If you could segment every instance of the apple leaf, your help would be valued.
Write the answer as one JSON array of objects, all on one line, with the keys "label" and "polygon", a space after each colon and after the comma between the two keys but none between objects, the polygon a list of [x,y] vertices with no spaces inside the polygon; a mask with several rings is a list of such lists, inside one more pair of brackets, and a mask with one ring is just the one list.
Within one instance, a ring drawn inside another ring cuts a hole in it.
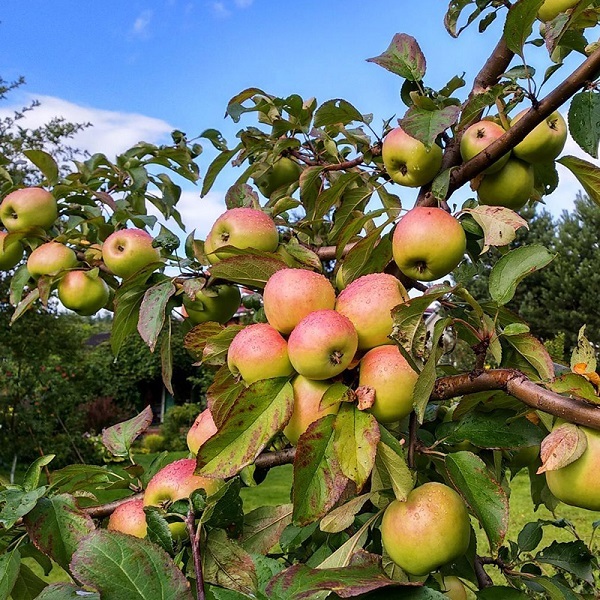
[{"label": "apple leaf", "polygon": [[379,56],[367,59],[367,62],[372,62],[405,79],[412,81],[421,81],[426,73],[426,60],[416,39],[407,34],[395,34],[387,50]]},{"label": "apple leaf", "polygon": [[243,534],[241,540],[242,547],[249,552],[260,554],[268,554],[279,541],[283,530],[291,523],[293,507],[291,503],[278,506],[266,506],[260,507],[246,514],[244,518]]},{"label": "apple leaf", "polygon": [[239,144],[234,149],[221,151],[209,166],[204,177],[204,180],[201,191],[201,197],[206,196],[212,187],[218,175],[222,170],[237,153],[243,145]]},{"label": "apple leaf", "polygon": [[322,396],[319,406],[319,411],[325,410],[327,408],[341,402],[355,402],[356,398],[353,390],[341,382],[335,382],[329,386]]},{"label": "apple leaf", "polygon": [[239,380],[234,376],[226,365],[225,365],[216,372],[213,382],[206,392],[207,402],[215,424],[219,427],[223,424],[235,401],[242,392],[246,389],[243,381]]},{"label": "apple leaf", "polygon": [[444,18],[444,24],[447,31],[452,37],[457,38],[463,30],[475,20],[481,14],[481,10],[478,6],[469,16],[467,22],[462,28],[457,28],[459,18],[463,10],[469,5],[475,3],[475,0],[454,0],[448,4],[449,6]]},{"label": "apple leaf", "polygon": [[151,352],[154,352],[158,338],[162,330],[165,319],[165,313],[168,301],[173,296],[176,291],[175,285],[169,280],[165,280],[146,290],[140,308],[137,330],[144,341],[149,347]]},{"label": "apple leaf", "polygon": [[[590,551],[586,544],[581,540],[569,542],[560,542],[554,541],[547,547],[538,552],[535,557],[536,560],[542,563],[551,565],[572,574],[581,579],[594,586],[594,579],[593,568],[597,559]],[[567,597],[562,595],[563,598]]]},{"label": "apple leaf", "polygon": [[160,353],[161,359],[161,375],[163,383],[168,392],[173,396],[175,395],[172,384],[173,367],[172,344],[172,326],[170,318],[168,318],[164,335],[162,340]]},{"label": "apple leaf", "polygon": [[483,91],[481,90],[467,100],[461,113],[458,125],[458,130],[464,130],[472,124],[480,120],[483,111],[488,107],[494,105],[496,101],[504,92],[504,87],[501,83]]},{"label": "apple leaf", "polygon": [[277,271],[287,267],[286,263],[278,258],[270,256],[263,256],[256,254],[241,254],[237,256],[232,256],[219,261],[211,267],[211,279],[221,279],[253,288],[263,288],[270,277]]},{"label": "apple leaf", "polygon": [[400,125],[407,134],[420,141],[429,149],[434,144],[437,137],[447,129],[455,124],[460,113],[460,107],[452,105],[436,110],[428,110],[412,106],[400,121]]},{"label": "apple leaf", "polygon": [[114,456],[121,457],[128,457],[133,441],[151,425],[153,418],[153,413],[149,405],[140,413],[131,419],[117,424],[103,430],[102,435],[102,440],[104,445]]},{"label": "apple leaf", "polygon": [[556,256],[540,245],[534,244],[513,249],[498,260],[490,272],[489,281],[489,289],[492,299],[501,305],[508,303],[513,297],[517,286],[526,276],[548,265]]},{"label": "apple leaf", "polygon": [[73,556],[71,567],[74,576],[79,582],[101,591],[102,600],[145,600],[158,597],[162,600],[193,600],[189,584],[184,575],[165,551],[147,540],[114,531],[97,530],[83,539]]},{"label": "apple leaf", "polygon": [[[10,304],[14,306],[18,304],[22,298],[25,287],[29,281],[30,277],[26,264],[26,262],[16,269],[10,281],[10,294],[9,298]],[[4,241],[6,241],[5,237]]]},{"label": "apple leaf", "polygon": [[4,552],[0,557],[0,598],[6,599],[10,597],[13,588],[18,576],[21,559],[20,552],[16,549],[8,552]]},{"label": "apple leaf", "polygon": [[7,529],[11,529],[19,519],[33,510],[37,503],[38,499],[46,493],[47,487],[41,487],[31,491],[26,492],[18,488],[11,488],[0,490],[0,502],[3,506],[0,512],[0,525],[2,525]]},{"label": "apple leaf", "polygon": [[396,444],[389,445],[381,441],[378,445],[376,462],[378,466],[377,476],[373,478],[373,491],[379,491],[391,487],[397,500],[405,501],[415,484],[415,477],[409,468],[405,457],[401,447],[394,447]]},{"label": "apple leaf", "polygon": [[40,169],[50,186],[54,186],[58,181],[59,173],[59,169],[57,164],[53,157],[48,153],[42,150],[36,149],[31,149],[29,150],[24,150],[23,153],[34,165]]},{"label": "apple leaf", "polygon": [[233,477],[244,467],[252,463],[266,446],[273,436],[283,429],[291,417],[293,406],[293,389],[287,377],[256,381],[239,395],[219,428],[218,432],[200,447],[197,457],[197,468],[200,475],[219,478]]},{"label": "apple leaf", "polygon": [[71,583],[55,583],[47,586],[35,599],[36,600],[100,600],[100,593],[81,590],[79,586]]},{"label": "apple leaf", "polygon": [[587,437],[583,431],[576,425],[570,423],[566,423],[556,428],[542,441],[540,455],[542,462],[542,466],[538,469],[537,474],[543,473],[547,471],[557,470],[570,464],[582,456],[588,445]]},{"label": "apple leaf", "polygon": [[282,250],[297,263],[299,267],[312,269],[318,272],[323,272],[323,265],[318,255],[309,248],[299,243],[296,238],[292,237],[289,242],[280,245],[278,251]]},{"label": "apple leaf", "polygon": [[18,576],[14,584],[12,591],[12,598],[17,598],[21,600],[32,600],[37,599],[39,594],[45,589],[47,582],[40,578],[33,571],[27,564],[21,563],[19,570]]},{"label": "apple leaf", "polygon": [[341,468],[334,449],[334,441],[335,437],[334,426],[336,415],[328,415],[310,424],[306,432],[299,437],[294,464],[293,509],[293,521],[295,525],[306,525],[324,516],[335,504],[345,489],[348,480]]},{"label": "apple leaf", "polygon": [[222,366],[226,364],[228,350],[234,338],[244,327],[240,325],[230,325],[207,339],[202,354],[202,364],[217,366]]},{"label": "apple leaf", "polygon": [[510,345],[534,367],[541,380],[546,381],[550,381],[554,379],[555,374],[553,361],[545,346],[536,338],[533,335],[526,333],[505,337]]},{"label": "apple leaf", "polygon": [[563,156],[556,161],[569,169],[578,180],[591,200],[600,206],[600,168],[589,162],[573,156]]},{"label": "apple leaf", "polygon": [[251,186],[246,183],[237,183],[229,188],[225,196],[225,203],[228,209],[239,208],[259,208],[260,206],[258,196]]},{"label": "apple leaf", "polygon": [[349,185],[361,183],[359,174],[355,172],[344,173],[328,188],[322,191],[318,196],[314,211],[311,216],[312,219],[322,218],[330,211],[332,207],[339,205],[340,199]]},{"label": "apple leaf", "polygon": [[572,353],[570,363],[571,371],[583,374],[595,372],[597,367],[596,352],[594,347],[585,336],[585,332],[586,326],[584,325],[579,329],[578,336],[577,346]]},{"label": "apple leaf", "polygon": [[[477,593],[477,600],[529,600],[530,596],[524,592],[511,587],[501,586],[492,586],[483,589]],[[554,597],[559,598],[559,595]]]},{"label": "apple leaf", "polygon": [[136,330],[139,317],[139,310],[147,288],[142,285],[127,285],[121,287],[116,291],[114,300],[115,310],[110,340],[113,353],[116,357],[126,339]]},{"label": "apple leaf", "polygon": [[[361,208],[369,201],[373,191],[368,187],[364,186],[360,186],[355,188],[347,189],[341,197],[341,203],[336,209],[333,214],[333,225],[329,235],[329,239],[338,242],[338,236],[349,224],[351,231],[356,232],[356,227],[353,225],[358,221],[359,232],[363,222],[359,219],[366,218],[360,212]],[[340,238],[339,243],[345,245],[348,240],[343,241]],[[362,215],[358,220],[356,217],[358,212]],[[356,233],[351,233],[350,238]]]},{"label": "apple leaf", "polygon": [[488,250],[491,245],[497,247],[510,244],[515,239],[517,230],[523,227],[529,228],[527,221],[511,210],[505,207],[487,206],[482,205],[471,209],[464,209],[463,212],[470,214],[473,218],[480,226],[484,233],[484,245],[481,252],[482,254]]},{"label": "apple leaf", "polygon": [[447,455],[445,462],[446,468],[454,488],[458,491],[481,524],[489,540],[492,554],[500,547],[508,530],[509,512],[509,505],[507,495],[501,484],[497,481],[481,458],[469,452],[460,451]]},{"label": "apple leaf", "polygon": [[517,55],[523,56],[523,48],[529,36],[531,35],[533,26],[537,18],[538,10],[545,0],[519,0],[510,7],[506,20],[503,33],[503,37],[508,48]]},{"label": "apple leaf", "polygon": [[373,496],[375,494],[371,492],[353,498],[348,502],[334,509],[321,519],[320,524],[320,530],[327,533],[339,533],[350,527],[354,522],[356,515]]},{"label": "apple leaf", "polygon": [[339,124],[346,125],[354,121],[363,122],[363,115],[351,104],[345,100],[341,99],[333,99],[323,103],[317,110],[314,115],[314,127],[324,127],[330,125],[335,125]]},{"label": "apple leaf", "polygon": [[598,149],[600,142],[600,131],[597,126],[600,121],[600,94],[595,91],[585,91],[574,95],[571,101],[568,114],[568,119],[569,131],[576,142],[583,150],[594,158],[598,159]]},{"label": "apple leaf", "polygon": [[222,325],[214,321],[210,321],[196,325],[185,335],[184,342],[184,347],[192,356],[197,362],[201,362],[204,350],[209,338],[218,334],[226,328]]},{"label": "apple leaf", "polygon": [[11,325],[27,311],[40,297],[39,287],[35,287],[26,295],[24,299],[20,301],[11,317],[10,322]]},{"label": "apple leaf", "polygon": [[571,396],[576,396],[596,404],[600,404],[600,398],[596,393],[594,386],[587,380],[585,376],[575,373],[567,373],[556,378],[553,382],[546,384],[546,387],[557,393]]}]

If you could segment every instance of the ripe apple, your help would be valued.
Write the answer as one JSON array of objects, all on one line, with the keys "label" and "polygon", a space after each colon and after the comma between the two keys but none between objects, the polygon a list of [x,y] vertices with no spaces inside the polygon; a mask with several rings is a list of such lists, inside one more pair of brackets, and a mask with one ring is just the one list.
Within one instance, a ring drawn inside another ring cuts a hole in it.
[{"label": "ripe apple", "polygon": [[252,248],[267,252],[272,252],[276,250],[279,242],[279,235],[275,224],[271,217],[262,211],[251,208],[234,208],[228,210],[217,218],[206,238],[204,249],[208,259],[212,263],[234,255],[226,250],[219,250],[223,247],[230,246],[240,249]]},{"label": "ripe apple", "polygon": [[284,334],[289,334],[303,318],[312,312],[323,309],[333,309],[336,301],[333,287],[327,278],[318,273],[304,269],[290,268],[277,271],[269,278],[264,289],[263,297],[265,314],[269,323],[276,329]]},{"label": "ripe apple", "polygon": [[392,244],[393,258],[400,270],[406,275],[414,279],[424,281],[432,281],[443,277],[450,273],[461,261],[466,250],[466,238],[465,233],[458,220],[441,208],[421,207],[415,207],[406,213],[397,224],[393,236]]},{"label": "ripe apple", "polygon": [[546,482],[553,495],[566,504],[590,510],[600,511],[600,469],[600,432],[589,428],[579,427],[585,433],[587,440],[587,447],[583,454],[573,462],[566,466],[557,470],[546,471]]},{"label": "ripe apple", "polygon": [[442,483],[430,482],[417,487],[410,492],[405,502],[397,500],[391,502],[385,510],[381,526],[382,541],[386,551],[395,563],[409,574],[419,576],[424,575],[464,555],[469,545],[471,532],[469,516],[465,504],[457,492]]},{"label": "ripe apple", "polygon": [[301,171],[299,165],[294,161],[286,157],[280,157],[270,169],[258,177],[254,178],[255,183],[263,195],[268,198],[278,189],[284,186],[289,187],[293,182],[298,181]]},{"label": "ripe apple", "polygon": [[360,363],[359,386],[368,386],[375,389],[375,401],[370,411],[380,423],[388,423],[400,420],[411,413],[413,408],[412,394],[418,375],[410,366],[397,347],[390,345],[374,347],[364,355]]},{"label": "ripe apple", "polygon": [[477,190],[478,202],[483,205],[502,206],[514,210],[522,209],[533,193],[534,189],[534,174],[533,167],[526,162],[512,157],[501,170],[491,175],[485,175],[482,179]]},{"label": "ripe apple", "polygon": [[[514,156],[531,164],[549,162],[557,158],[562,151],[565,145],[567,136],[567,126],[563,117],[558,111],[555,111],[540,123],[519,143],[513,149]],[[516,115],[511,121],[511,125],[519,121],[528,111],[527,108]]]},{"label": "ripe apple", "polygon": [[557,17],[561,13],[573,7],[578,4],[579,0],[545,0],[538,11],[538,17],[541,21],[546,22],[550,21]]},{"label": "ripe apple", "polygon": [[6,239],[9,234],[6,232],[0,232],[0,270],[10,270],[19,263],[23,256],[23,247],[19,241],[15,240],[10,243],[7,243]]},{"label": "ripe apple", "polygon": [[41,276],[46,275],[54,276],[63,271],[75,267],[78,262],[76,254],[73,250],[62,243],[51,241],[38,246],[30,255],[27,261],[27,269],[31,276],[36,279]]},{"label": "ripe apple", "polygon": [[240,375],[247,385],[259,380],[291,375],[293,371],[288,354],[288,344],[278,331],[268,324],[264,323],[258,323],[249,326],[240,331],[233,339],[227,354],[227,363],[230,370],[234,375]]},{"label": "ripe apple", "polygon": [[113,232],[104,242],[102,249],[102,255],[105,264],[113,274],[124,279],[128,278],[148,265],[160,261],[160,250],[152,246],[153,237],[145,231],[140,229],[124,229]]},{"label": "ripe apple", "polygon": [[300,321],[289,336],[288,343],[289,359],[294,369],[300,374],[310,379],[319,380],[329,379],[339,374],[349,366],[357,350],[358,344],[358,335],[351,321],[345,316],[330,308],[313,312]]},{"label": "ripe apple", "polygon": [[207,408],[198,415],[187,434],[187,444],[190,451],[193,455],[196,455],[201,445],[214,435],[217,431],[217,428],[214,422],[211,411]]},{"label": "ripe apple", "polygon": [[110,289],[107,283],[103,279],[99,277],[96,270],[94,275],[91,271],[75,270],[66,272],[58,284],[58,297],[64,306],[82,316],[90,316],[96,313],[107,304],[110,296]]},{"label": "ripe apple", "polygon": [[141,499],[136,499],[124,503],[118,506],[110,516],[107,528],[110,530],[122,532],[140,538],[144,538],[147,533],[147,527],[146,516],[143,509],[145,502]]},{"label": "ripe apple", "polygon": [[331,381],[317,381],[309,379],[301,375],[297,375],[292,382],[294,397],[294,403],[293,412],[290,420],[283,431],[288,440],[294,445],[296,445],[300,436],[305,432],[311,423],[329,414],[336,414],[339,409],[339,402],[320,410],[320,404],[324,394],[331,385]]},{"label": "ripe apple", "polygon": [[388,337],[391,333],[393,325],[391,310],[396,306],[408,300],[409,296],[401,282],[393,275],[382,273],[374,273],[360,277],[349,284],[337,298],[335,309],[350,319],[358,333],[358,348],[363,351],[380,345],[393,343]]},{"label": "ripe apple", "polygon": [[454,576],[446,576],[443,578],[443,582],[442,586],[444,595],[451,600],[467,600],[468,596],[464,585],[458,577]]},{"label": "ripe apple", "polygon": [[58,217],[58,208],[55,198],[47,191],[38,187],[30,187],[17,190],[6,196],[0,205],[0,219],[9,232],[23,231],[38,227],[44,229],[50,228]]},{"label": "ripe apple", "polygon": [[183,304],[185,308],[189,319],[191,323],[196,324],[203,323],[209,321],[215,321],[221,323],[225,323],[231,319],[235,314],[239,307],[241,302],[241,294],[239,288],[234,285],[218,284],[207,288],[203,288],[195,293],[195,298],[193,301],[188,295],[184,295]]},{"label": "ripe apple", "polygon": [[[460,150],[463,161],[467,161],[473,158],[488,147],[491,143],[503,135],[505,131],[503,127],[494,121],[484,120],[473,124],[465,131],[461,139],[460,146]],[[506,163],[511,155],[509,151],[482,172],[488,174],[499,171]]]},{"label": "ripe apple", "polygon": [[429,150],[422,142],[410,136],[402,129],[398,127],[389,132],[384,139],[382,150],[382,158],[387,172],[394,182],[409,187],[419,187],[431,182],[441,168],[443,152],[439,146],[434,143]]},{"label": "ripe apple", "polygon": [[157,506],[187,498],[197,489],[204,489],[209,496],[217,491],[221,485],[222,481],[217,479],[208,478],[193,474],[196,468],[196,459],[181,459],[169,464],[156,473],[149,482],[145,491],[143,500],[144,506],[153,505]]}]

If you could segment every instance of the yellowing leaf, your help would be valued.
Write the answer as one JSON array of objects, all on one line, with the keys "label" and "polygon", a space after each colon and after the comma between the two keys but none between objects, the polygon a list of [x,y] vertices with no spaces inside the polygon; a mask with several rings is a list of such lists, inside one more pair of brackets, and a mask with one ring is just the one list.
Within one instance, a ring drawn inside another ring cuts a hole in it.
[{"label": "yellowing leaf", "polygon": [[542,461],[542,465],[536,473],[540,474],[548,471],[557,470],[564,467],[578,459],[587,448],[587,439],[585,434],[580,428],[573,424],[565,423],[552,431],[542,442],[540,456]]}]

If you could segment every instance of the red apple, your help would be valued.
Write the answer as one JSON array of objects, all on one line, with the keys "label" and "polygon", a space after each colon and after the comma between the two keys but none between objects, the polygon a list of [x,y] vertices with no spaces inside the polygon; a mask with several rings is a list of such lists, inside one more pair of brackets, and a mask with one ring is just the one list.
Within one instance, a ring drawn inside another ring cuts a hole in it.
[{"label": "red apple", "polygon": [[30,187],[17,190],[6,196],[0,205],[0,219],[9,232],[24,231],[35,228],[49,229],[58,217],[58,208],[55,198],[47,191],[38,187]]},{"label": "red apple", "polygon": [[207,408],[198,415],[187,434],[187,444],[190,451],[193,455],[196,455],[200,447],[217,432],[217,428],[214,422],[210,409]]},{"label": "red apple", "polygon": [[34,279],[44,275],[54,276],[63,271],[75,267],[78,262],[76,254],[72,249],[61,243],[52,241],[43,244],[34,249],[27,261],[27,270]]},{"label": "red apple", "polygon": [[323,309],[333,309],[335,304],[335,291],[327,278],[318,273],[303,269],[288,268],[277,271],[268,280],[265,287],[263,296],[265,313],[269,324],[282,333],[289,334],[302,319],[312,312]]},{"label": "red apple", "polygon": [[[473,124],[465,131],[461,139],[460,146],[460,150],[463,161],[468,161],[483,151],[494,141],[503,135],[505,131],[503,127],[497,123],[488,120],[484,120]],[[482,172],[486,174],[497,172],[505,165],[510,156],[509,151]]]},{"label": "red apple", "polygon": [[96,313],[107,304],[110,296],[110,289],[107,283],[99,276],[96,268],[93,272],[80,270],[75,270],[67,272],[61,279],[58,285],[58,297],[64,306],[82,316],[90,316]]},{"label": "red apple", "polygon": [[502,206],[516,211],[522,208],[533,194],[534,188],[534,171],[530,164],[512,157],[501,170],[491,175],[486,175],[482,178],[477,191],[478,200],[481,205]]},{"label": "red apple", "polygon": [[109,530],[122,532],[140,538],[144,538],[147,533],[147,525],[145,512],[143,511],[144,502],[141,498],[136,500],[131,500],[120,505],[116,508],[110,516],[107,527]]},{"label": "red apple", "polygon": [[116,231],[107,237],[102,247],[102,256],[105,264],[114,275],[126,279],[150,264],[159,262],[161,258],[159,249],[152,247],[153,237],[145,231],[138,229],[124,229]]},{"label": "red apple", "polygon": [[9,234],[6,232],[0,232],[0,270],[10,270],[19,263],[23,256],[23,247],[18,240],[14,240],[9,243],[8,244],[6,239]]},{"label": "red apple", "polygon": [[[559,112],[555,111],[540,123],[520,142],[514,147],[513,152],[514,156],[531,164],[550,162],[557,158],[562,151],[565,145],[567,136],[567,126],[565,120]],[[519,113],[512,119],[511,124],[512,125],[519,121],[528,111],[528,108]]]}]

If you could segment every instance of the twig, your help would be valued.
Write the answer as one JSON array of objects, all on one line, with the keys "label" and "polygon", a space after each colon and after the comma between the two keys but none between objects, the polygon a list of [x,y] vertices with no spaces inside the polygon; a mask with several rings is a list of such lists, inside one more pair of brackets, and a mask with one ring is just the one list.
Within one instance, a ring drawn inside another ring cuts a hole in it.
[{"label": "twig", "polygon": [[100,519],[111,515],[118,507],[127,502],[134,500],[138,500],[143,498],[143,493],[139,493],[132,496],[120,499],[101,505],[89,507],[82,509],[84,513],[95,519]]},{"label": "twig", "polygon": [[418,421],[417,416],[414,411],[410,414],[409,427],[409,436],[408,453],[407,460],[409,468],[414,469],[415,467],[415,453],[418,440],[417,441]]},{"label": "twig", "polygon": [[[345,161],[338,163],[325,163],[309,158],[297,150],[292,150],[288,153],[308,166],[322,166],[324,172],[347,170],[351,169],[365,162],[364,155],[363,154],[351,160]],[[379,156],[381,153],[381,144],[378,142],[368,150],[372,156]]]},{"label": "twig", "polygon": [[200,546],[200,537],[196,529],[195,520],[195,514],[193,508],[190,508],[185,521],[191,545],[191,550],[193,559],[194,569],[196,577],[197,600],[205,600],[204,585],[204,581],[201,561]]},{"label": "twig", "polygon": [[296,447],[288,448],[280,451],[263,453],[257,457],[254,463],[257,469],[269,469],[274,467],[292,463],[294,460],[296,452]]},{"label": "twig", "polygon": [[474,568],[477,579],[479,589],[493,586],[493,582],[490,576],[486,572],[483,566],[484,560],[480,557],[476,555],[474,561]]}]

